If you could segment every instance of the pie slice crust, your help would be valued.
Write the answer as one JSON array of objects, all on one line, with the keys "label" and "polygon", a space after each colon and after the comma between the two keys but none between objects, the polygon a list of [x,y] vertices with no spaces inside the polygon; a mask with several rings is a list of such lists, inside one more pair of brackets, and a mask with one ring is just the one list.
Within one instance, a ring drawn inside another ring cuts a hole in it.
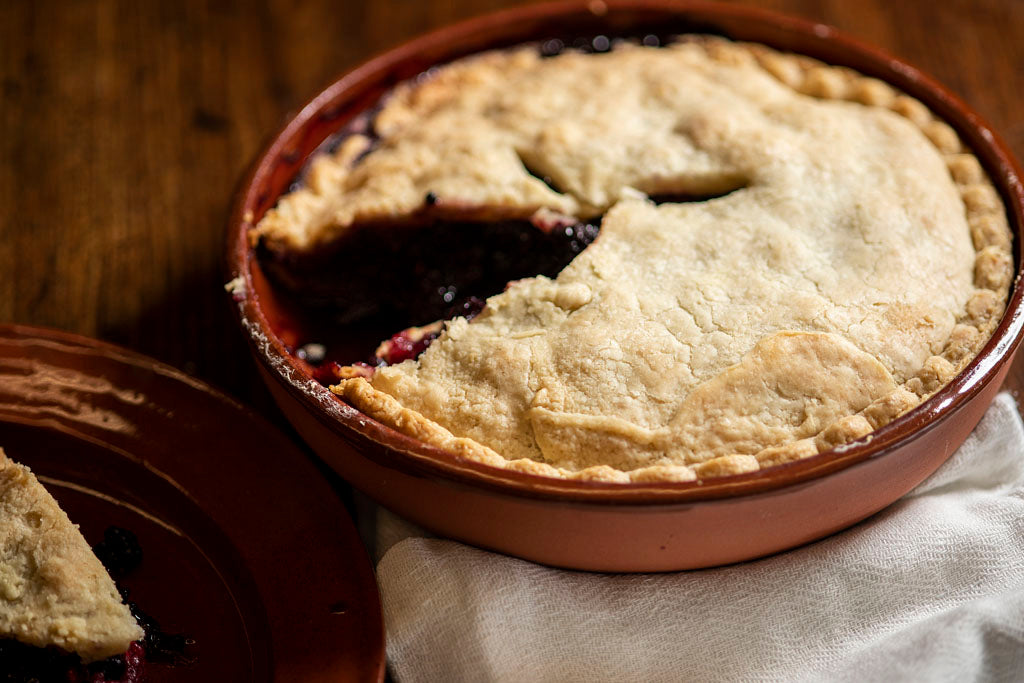
[{"label": "pie slice crust", "polygon": [[143,638],[143,632],[122,600],[114,583],[78,529],[28,468],[12,461],[0,450],[0,635],[39,647],[53,646],[77,654],[87,663],[124,653],[132,642]]}]

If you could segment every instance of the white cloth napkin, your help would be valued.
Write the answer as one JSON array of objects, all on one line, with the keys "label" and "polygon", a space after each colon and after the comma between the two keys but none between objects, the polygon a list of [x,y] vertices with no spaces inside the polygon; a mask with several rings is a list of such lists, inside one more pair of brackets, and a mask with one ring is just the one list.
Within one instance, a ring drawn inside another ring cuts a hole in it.
[{"label": "white cloth napkin", "polygon": [[399,683],[423,681],[970,681],[1024,681],[1024,429],[1011,396],[1000,395],[970,438],[936,474],[891,507],[848,531],[791,552],[735,566],[671,574],[617,575],[561,571],[432,537],[381,509],[377,517],[378,579],[383,600],[391,673]]}]

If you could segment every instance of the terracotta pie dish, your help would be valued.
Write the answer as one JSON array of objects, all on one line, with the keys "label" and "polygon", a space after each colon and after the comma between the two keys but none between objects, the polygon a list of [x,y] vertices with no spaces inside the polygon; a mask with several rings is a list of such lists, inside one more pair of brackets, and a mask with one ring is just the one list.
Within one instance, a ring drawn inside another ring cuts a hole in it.
[{"label": "terracotta pie dish", "polygon": [[[1003,316],[978,354],[954,377],[915,408],[872,432],[870,438],[756,471],[683,481],[633,479],[627,483],[547,476],[482,463],[410,437],[347,404],[314,378],[315,369],[294,351],[309,338],[288,294],[266,271],[249,232],[299,179],[310,158],[335,134],[351,126],[397,85],[435,66],[485,50],[555,40],[566,44],[585,36],[598,51],[598,41],[686,34],[712,34],[807,56],[878,79],[919,101],[952,129],[981,163],[1005,205],[1013,235],[1014,283],[1020,274],[1020,227],[1024,218],[1024,198],[1017,166],[1002,143],[974,113],[941,86],[908,65],[822,26],[749,8],[698,3],[640,2],[535,5],[475,19],[419,38],[355,68],[320,93],[286,124],[256,161],[237,196],[229,224],[228,265],[234,306],[267,385],[294,426],[326,463],[381,504],[435,532],[485,548],[560,567],[604,571],[663,571],[706,567],[752,559],[822,538],[868,517],[903,495],[939,467],[969,434],[997,392],[1019,343],[1022,327],[1020,290],[1013,286]],[[331,344],[360,349],[381,330],[347,325],[344,338]]]}]

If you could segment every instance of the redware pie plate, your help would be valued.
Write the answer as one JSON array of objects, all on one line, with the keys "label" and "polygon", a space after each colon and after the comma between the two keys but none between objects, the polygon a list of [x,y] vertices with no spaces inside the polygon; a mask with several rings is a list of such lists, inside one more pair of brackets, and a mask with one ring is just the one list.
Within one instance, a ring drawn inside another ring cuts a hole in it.
[{"label": "redware pie plate", "polygon": [[[472,19],[413,40],[353,69],[320,92],[287,123],[258,157],[236,196],[228,232],[227,277],[238,320],[270,390],[297,431],[329,466],[385,507],[435,533],[491,550],[558,567],[602,571],[650,572],[700,568],[750,560],[817,540],[869,517],[911,490],[944,462],[976,425],[1004,379],[1024,329],[1024,290],[1017,285],[990,340],[965,369],[920,406],[857,442],[754,472],[687,481],[579,481],[494,467],[408,435],[339,399],[315,379],[309,365],[290,350],[302,337],[294,305],[263,268],[268,262],[252,243],[252,229],[291,187],[322,143],[357,119],[398,84],[465,55],[531,42],[591,40],[613,36],[667,36],[690,33],[712,34],[807,56],[875,78],[916,99],[957,133],[987,171],[1004,201],[1013,234],[1016,275],[1020,275],[1024,191],[1021,171],[1004,144],[979,117],[942,86],[904,62],[824,26],[742,5],[674,0],[573,0],[527,5]],[[401,326],[383,332],[360,324],[338,336],[355,351],[366,340],[366,352]],[[334,271],[346,272],[348,263],[334,255]],[[362,293],[353,291],[342,295],[359,304]]]},{"label": "redware pie plate", "polygon": [[93,545],[111,524],[132,530],[138,537],[144,553],[142,564],[122,581],[133,599],[169,633],[183,633],[196,642],[188,649],[195,662],[179,667],[149,664],[149,681],[361,681],[384,679],[384,636],[378,596],[372,568],[342,502],[301,451],[267,423],[217,391],[149,358],[89,338],[33,327],[0,325],[0,444],[12,458],[31,467]]}]

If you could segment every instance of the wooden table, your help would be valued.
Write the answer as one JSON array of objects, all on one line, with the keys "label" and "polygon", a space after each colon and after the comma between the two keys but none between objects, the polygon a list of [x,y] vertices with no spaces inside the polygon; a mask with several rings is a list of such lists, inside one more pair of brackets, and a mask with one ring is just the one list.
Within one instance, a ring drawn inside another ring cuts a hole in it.
[{"label": "wooden table", "polygon": [[[268,2],[25,0],[0,3],[0,320],[59,327],[129,346],[193,373],[276,417],[225,302],[221,264],[225,219],[230,196],[244,169],[284,116],[335,75],[375,53],[425,31],[479,13],[516,3],[506,0],[432,2],[412,0]],[[857,1],[761,0],[764,7],[825,22],[902,57],[938,78],[972,105],[1004,136],[1018,157],[1024,158],[1024,3],[1019,0],[863,0]],[[1024,363],[1018,363],[1009,384],[1024,387]]]}]

